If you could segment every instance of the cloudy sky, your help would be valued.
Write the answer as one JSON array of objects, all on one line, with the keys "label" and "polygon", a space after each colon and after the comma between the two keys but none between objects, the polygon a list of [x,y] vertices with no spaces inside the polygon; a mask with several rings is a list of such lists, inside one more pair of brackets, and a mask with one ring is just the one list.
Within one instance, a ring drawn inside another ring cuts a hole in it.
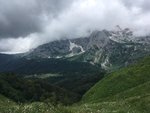
[{"label": "cloudy sky", "polygon": [[117,24],[124,28],[127,27],[131,28],[134,31],[135,35],[146,35],[150,34],[150,0],[0,0],[0,52],[12,52],[12,53],[29,51],[29,49],[37,47],[37,46],[45,43],[51,41],[66,38],[72,38],[79,37],[87,35],[88,31],[99,30],[105,29],[112,30]]}]

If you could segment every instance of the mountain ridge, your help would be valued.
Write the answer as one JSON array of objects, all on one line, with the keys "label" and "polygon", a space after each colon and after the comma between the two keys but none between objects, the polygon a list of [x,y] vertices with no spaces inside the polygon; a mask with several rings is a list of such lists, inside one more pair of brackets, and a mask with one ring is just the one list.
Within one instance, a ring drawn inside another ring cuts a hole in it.
[{"label": "mountain ridge", "polygon": [[[150,38],[149,36],[145,37],[137,37],[133,36],[133,33],[129,28],[121,29],[114,31],[109,31],[105,30],[101,31],[93,31],[89,36],[81,38],[63,40],[55,41],[42,45],[29,52],[24,55],[24,57],[29,58],[37,58],[35,57],[42,58],[49,58],[64,59],[72,61],[88,62],[94,65],[99,65],[104,69],[108,70],[112,70],[114,68],[120,68],[132,63],[132,61],[140,59],[140,58],[150,54]],[[119,61],[119,59],[121,63],[111,60],[115,57],[118,57],[117,61]],[[121,57],[125,57],[122,61]]]}]

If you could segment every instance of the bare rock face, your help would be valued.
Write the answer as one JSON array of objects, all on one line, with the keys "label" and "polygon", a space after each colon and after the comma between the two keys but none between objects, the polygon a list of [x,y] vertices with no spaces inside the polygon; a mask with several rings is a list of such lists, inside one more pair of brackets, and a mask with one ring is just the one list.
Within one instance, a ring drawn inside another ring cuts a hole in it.
[{"label": "bare rock face", "polygon": [[87,37],[72,39],[63,40],[55,41],[42,45],[31,51],[26,54],[25,57],[30,58],[36,58],[34,57],[43,58],[63,58],[63,59],[79,61],[84,62],[89,62],[94,65],[100,65],[102,68],[107,69],[113,69],[128,65],[129,64],[134,61],[146,55],[150,55],[150,36],[141,37],[137,37],[133,36],[133,32],[128,28],[124,29],[122,29],[118,26],[117,30],[111,31],[104,30],[102,31],[95,31],[93,32]]}]

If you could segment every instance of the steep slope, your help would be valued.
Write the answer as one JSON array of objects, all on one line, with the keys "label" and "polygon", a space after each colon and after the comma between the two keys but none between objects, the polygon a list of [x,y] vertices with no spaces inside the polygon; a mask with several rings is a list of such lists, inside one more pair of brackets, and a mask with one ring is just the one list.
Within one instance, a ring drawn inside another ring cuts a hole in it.
[{"label": "steep slope", "polygon": [[90,36],[73,39],[61,40],[52,42],[42,45],[27,53],[23,55],[24,57],[29,58],[51,58],[64,59],[72,61],[88,62],[94,65],[98,65],[104,69],[109,70],[113,70],[122,67],[126,66],[143,57],[150,54],[150,38],[149,36],[141,37],[135,37],[130,29],[127,28],[125,29],[118,28],[117,30],[111,31],[104,30],[100,31],[94,31],[89,35]]},{"label": "steep slope", "polygon": [[108,100],[111,101],[115,98],[116,99],[125,99],[131,97],[131,98],[135,96],[144,96],[150,95],[150,89],[149,85],[150,81],[150,57],[148,57],[146,58],[137,64],[135,64],[126,68],[120,70],[108,75],[102,80],[96,84],[93,88],[86,93],[83,98],[83,102],[99,102]]}]

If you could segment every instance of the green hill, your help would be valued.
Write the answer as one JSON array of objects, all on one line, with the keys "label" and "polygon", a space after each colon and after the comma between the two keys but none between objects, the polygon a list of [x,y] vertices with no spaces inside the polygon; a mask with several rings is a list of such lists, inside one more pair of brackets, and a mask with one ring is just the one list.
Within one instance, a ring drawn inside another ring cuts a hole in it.
[{"label": "green hill", "polygon": [[94,86],[84,95],[80,104],[82,104],[79,106],[73,106],[71,109],[74,111],[71,113],[114,113],[112,112],[119,113],[149,113],[150,111],[150,57],[147,57],[138,63],[128,67],[124,68],[112,73],[107,75]]},{"label": "green hill", "polygon": [[[126,92],[134,88],[139,87],[139,86],[149,82],[150,80],[150,57],[148,57],[146,58],[140,62],[131,66],[120,70],[115,72],[108,75],[102,80],[99,82],[84,95],[83,100],[85,102],[97,102],[105,100],[108,98],[110,98],[109,99],[118,94],[124,92]],[[126,96],[123,95],[119,98],[127,97],[129,96]],[[138,89],[137,90],[133,93],[137,93]],[[143,93],[145,93],[144,91]]]}]

